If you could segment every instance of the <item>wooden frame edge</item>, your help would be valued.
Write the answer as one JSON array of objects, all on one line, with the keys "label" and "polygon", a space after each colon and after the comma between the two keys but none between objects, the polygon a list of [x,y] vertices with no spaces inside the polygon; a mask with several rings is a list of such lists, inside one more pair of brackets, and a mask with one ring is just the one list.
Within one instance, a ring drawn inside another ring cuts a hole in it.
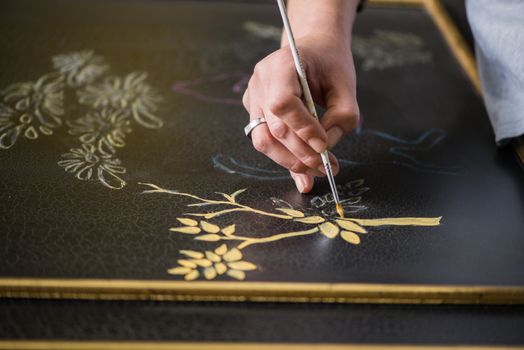
[{"label": "wooden frame edge", "polygon": [[213,282],[199,281],[195,282],[177,281],[137,280],[82,279],[78,280],[56,279],[5,279],[0,279],[0,297],[9,298],[81,299],[114,300],[196,301],[304,302],[343,303],[417,304],[517,304],[524,305],[524,287],[500,286],[453,286],[345,283],[296,283],[274,282]]},{"label": "wooden frame edge", "polygon": [[0,343],[0,350],[6,349],[13,350],[48,350],[52,349],[59,350],[98,350],[102,349],[113,350],[127,349],[132,350],[242,350],[274,350],[278,349],[287,350],[316,350],[320,349],[331,350],[399,350],[403,349],[410,350],[492,350],[515,349],[524,349],[524,346],[474,346],[452,345],[424,345],[353,344],[338,344],[320,343],[316,344],[294,343],[242,343],[198,342],[146,342],[140,341],[136,342],[120,341],[58,341],[36,340],[32,341],[12,340],[2,340]]}]

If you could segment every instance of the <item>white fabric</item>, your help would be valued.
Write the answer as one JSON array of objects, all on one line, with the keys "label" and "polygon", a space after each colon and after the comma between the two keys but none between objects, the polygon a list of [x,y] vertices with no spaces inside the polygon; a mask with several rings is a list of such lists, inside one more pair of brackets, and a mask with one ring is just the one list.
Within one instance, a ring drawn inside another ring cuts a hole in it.
[{"label": "white fabric", "polygon": [[524,134],[524,0],[466,0],[466,6],[469,22],[475,38],[477,63],[481,80],[486,108],[494,130],[497,143],[502,144],[510,138],[516,137]]}]

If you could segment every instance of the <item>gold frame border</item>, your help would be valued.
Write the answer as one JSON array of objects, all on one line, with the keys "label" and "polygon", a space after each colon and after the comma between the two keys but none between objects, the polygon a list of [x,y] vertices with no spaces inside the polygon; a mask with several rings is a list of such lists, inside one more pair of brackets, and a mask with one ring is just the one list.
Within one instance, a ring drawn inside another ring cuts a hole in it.
[{"label": "gold frame border", "polygon": [[5,341],[0,341],[0,350],[8,349],[13,350],[96,350],[104,349],[111,350],[199,350],[203,349],[210,350],[276,350],[278,349],[285,350],[398,350],[491,350],[524,349],[522,346],[472,346],[450,345],[443,346],[425,345],[408,345],[366,344],[338,344],[320,343],[316,344],[296,343],[241,343],[197,342],[144,342],[140,341],[136,342],[120,341],[53,341],[39,340],[33,341],[7,340]]},{"label": "gold frame border", "polygon": [[[520,286],[403,285],[399,284],[323,283],[240,282],[194,282],[147,280],[83,279],[6,278],[0,278],[0,297],[9,298],[83,299],[116,300],[160,300],[183,301],[242,301],[265,302],[300,302],[404,304],[524,304],[524,287]],[[429,14],[477,91],[481,94],[481,87],[473,56],[453,23],[438,0],[370,0],[371,5],[402,6],[422,6]]]}]

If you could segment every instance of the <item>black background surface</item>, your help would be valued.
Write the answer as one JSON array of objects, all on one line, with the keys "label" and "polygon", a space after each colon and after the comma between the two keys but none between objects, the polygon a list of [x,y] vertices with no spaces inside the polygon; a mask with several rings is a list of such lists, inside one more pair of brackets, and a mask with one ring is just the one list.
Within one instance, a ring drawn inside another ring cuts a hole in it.
[{"label": "black background surface", "polygon": [[[213,198],[215,191],[230,193],[240,188],[248,188],[241,202],[271,211],[270,196],[285,199],[299,209],[309,209],[311,196],[299,196],[290,179],[262,181],[224,172],[213,166],[212,158],[219,154],[256,167],[278,170],[269,160],[256,153],[241,132],[247,118],[241,106],[210,103],[170,91],[173,82],[238,72],[249,73],[256,61],[278,46],[276,41],[258,38],[240,29],[245,20],[280,25],[277,13],[271,5],[174,2],[47,2],[4,2],[0,30],[4,39],[1,44],[0,77],[3,86],[39,77],[51,69],[50,59],[54,54],[89,48],[104,56],[116,75],[138,70],[149,72],[149,83],[158,89],[165,100],[160,114],[166,125],[158,131],[135,127],[119,157],[129,170],[124,176],[128,184],[122,191],[112,191],[96,183],[79,181],[56,165],[60,155],[78,143],[62,127],[55,135],[33,141],[21,140],[11,149],[0,152],[2,199],[0,204],[2,261],[0,275],[7,277],[173,279],[165,271],[176,264],[179,249],[211,249],[215,244],[193,242],[192,237],[171,234],[167,229],[177,224],[174,218],[187,211],[188,200],[162,194],[140,194],[145,188],[137,182],[150,182],[169,188]],[[339,184],[362,178],[371,190],[362,197],[367,210],[354,215],[362,218],[443,216],[441,227],[374,227],[359,246],[351,246],[339,239],[326,242],[322,236],[298,238],[245,249],[245,258],[261,267],[247,277],[253,281],[403,283],[487,285],[522,285],[524,281],[523,264],[524,230],[522,174],[509,150],[497,151],[483,105],[428,16],[420,9],[369,8],[358,18],[355,33],[366,38],[376,29],[415,33],[423,39],[434,58],[431,63],[358,73],[358,99],[364,118],[363,130],[378,130],[406,140],[414,140],[429,130],[440,129],[448,136],[430,151],[413,151],[409,153],[424,163],[459,170],[453,175],[423,171],[402,165],[387,151],[392,144],[362,134],[350,136],[333,150],[340,158],[356,162],[344,166],[336,179]],[[247,214],[219,218],[216,222],[222,226],[234,222],[242,232],[278,233],[304,227]],[[231,80],[195,87],[209,95],[241,99],[231,91]],[[76,119],[83,112],[69,99],[66,119]],[[319,180],[312,195],[328,193],[327,181]]]}]

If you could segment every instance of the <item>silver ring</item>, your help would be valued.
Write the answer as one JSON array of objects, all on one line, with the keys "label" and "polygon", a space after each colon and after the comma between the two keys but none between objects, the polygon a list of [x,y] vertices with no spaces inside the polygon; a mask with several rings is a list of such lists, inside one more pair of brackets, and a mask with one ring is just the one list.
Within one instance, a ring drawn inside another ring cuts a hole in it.
[{"label": "silver ring", "polygon": [[256,118],[251,121],[245,126],[244,131],[245,135],[249,138],[251,139],[251,133],[254,129],[255,128],[261,124],[266,123],[266,122],[265,118],[261,117],[262,118]]}]

